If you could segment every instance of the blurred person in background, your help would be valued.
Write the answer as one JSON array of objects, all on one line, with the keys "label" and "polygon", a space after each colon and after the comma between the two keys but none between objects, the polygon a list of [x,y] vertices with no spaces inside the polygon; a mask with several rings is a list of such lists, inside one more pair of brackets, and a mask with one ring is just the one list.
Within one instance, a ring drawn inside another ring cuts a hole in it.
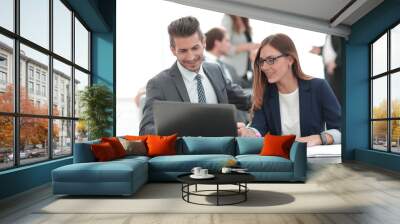
[{"label": "blurred person in background", "polygon": [[331,35],[326,36],[325,44],[322,46],[315,46],[311,49],[311,53],[322,56],[324,66],[325,78],[328,82],[333,90],[340,104],[342,103],[342,90],[341,83],[343,75],[342,56],[342,38],[337,36]]},{"label": "blurred person in background", "polygon": [[250,55],[252,51],[256,50],[260,45],[252,42],[252,30],[249,23],[249,19],[247,18],[234,15],[229,15],[225,14],[222,20],[222,25],[226,30],[228,34],[229,38],[231,42],[231,47],[228,53],[224,58],[223,61],[233,66],[235,69],[238,75],[242,78],[242,82],[241,86],[244,88],[252,88],[252,64],[250,59]]},{"label": "blurred person in background", "polygon": [[[231,46],[229,38],[226,31],[223,27],[216,27],[211,29],[205,33],[206,41],[206,45],[205,60],[210,62],[214,62],[220,65],[225,75],[226,80],[235,84],[240,85],[242,84],[242,79],[237,73],[233,66],[226,63],[221,60],[222,57],[228,54]],[[249,121],[248,111],[237,110],[236,113],[238,121],[246,123]],[[251,94],[251,91],[247,93]]]}]

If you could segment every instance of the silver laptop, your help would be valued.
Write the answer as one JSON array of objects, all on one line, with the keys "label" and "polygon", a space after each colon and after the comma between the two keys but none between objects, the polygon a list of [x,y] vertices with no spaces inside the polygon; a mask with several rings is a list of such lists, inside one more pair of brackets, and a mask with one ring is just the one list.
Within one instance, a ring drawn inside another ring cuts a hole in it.
[{"label": "silver laptop", "polygon": [[154,118],[156,134],[159,135],[170,135],[176,133],[180,136],[201,136],[208,137],[231,136],[237,136],[236,118],[235,111],[235,106],[230,104],[195,104],[182,102],[162,101],[155,101],[153,107]]}]

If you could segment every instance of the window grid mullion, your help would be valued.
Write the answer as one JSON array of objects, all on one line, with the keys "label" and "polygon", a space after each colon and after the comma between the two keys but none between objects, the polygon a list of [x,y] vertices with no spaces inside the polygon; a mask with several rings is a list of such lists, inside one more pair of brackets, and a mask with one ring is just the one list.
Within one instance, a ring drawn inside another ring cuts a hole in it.
[{"label": "window grid mullion", "polygon": [[369,120],[370,118],[369,127],[370,127],[369,130],[370,131],[369,138],[369,142],[370,148],[372,151],[373,147],[373,124],[373,120],[372,122],[373,116],[373,78],[372,80],[373,72],[373,50],[372,43],[369,47],[369,85],[370,89],[369,94]]},{"label": "window grid mullion", "polygon": [[[72,99],[71,104],[72,102],[71,109],[71,117],[76,118],[75,113],[75,67],[76,66],[71,66],[71,83]],[[75,19],[74,21],[75,16],[75,12],[73,11],[72,10],[71,21],[72,26],[71,33],[72,36],[71,41],[71,51],[72,61],[73,65],[75,65]],[[75,141],[75,131],[76,121],[73,120],[71,125],[72,130],[71,135],[71,145],[72,155],[74,155],[74,153],[75,147],[74,149]]]},{"label": "window grid mullion", "polygon": [[[393,117],[391,115],[391,73],[387,74],[387,117],[389,118]],[[390,71],[390,47],[391,49],[390,40],[390,29],[387,33],[387,71]],[[388,152],[391,152],[391,141],[392,143],[391,136],[391,120],[388,120],[387,125],[387,131],[388,139],[387,137],[388,143]]]},{"label": "window grid mullion", "polygon": [[[19,113],[20,111],[19,103],[20,99],[20,44],[19,39],[13,39],[14,45],[14,70],[13,68],[14,74],[14,113]],[[14,123],[14,132],[13,136],[14,144],[13,150],[14,166],[17,167],[20,165],[20,156],[19,152],[20,144],[20,118],[16,117],[13,117]],[[14,30],[19,36],[20,28],[20,18],[19,14],[20,10],[20,0],[14,0]]]},{"label": "window grid mullion", "polygon": [[[48,101],[48,111],[50,118],[49,116],[48,123],[48,151],[49,155],[48,155],[50,160],[53,159],[53,117],[52,119],[53,111],[53,59],[52,55],[49,55],[49,61],[48,82],[49,84],[48,89],[49,93],[48,96],[49,100]],[[54,18],[53,17],[53,0],[49,0],[49,48],[50,52],[53,52],[53,35],[53,22]]]}]

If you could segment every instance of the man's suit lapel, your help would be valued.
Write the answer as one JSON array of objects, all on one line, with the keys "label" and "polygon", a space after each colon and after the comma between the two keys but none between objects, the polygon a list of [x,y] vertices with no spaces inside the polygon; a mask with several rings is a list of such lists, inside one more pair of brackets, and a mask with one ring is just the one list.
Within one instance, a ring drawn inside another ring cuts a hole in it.
[{"label": "man's suit lapel", "polygon": [[[204,71],[204,72],[210,81],[213,87],[214,91],[215,92],[217,97],[218,103],[224,103],[225,101],[223,99],[222,93],[219,89],[217,85],[218,81],[218,78],[216,72],[212,72],[210,67],[208,67],[206,63],[203,63],[202,67]],[[215,75],[210,75],[213,74]]]},{"label": "man's suit lapel", "polygon": [[171,76],[181,98],[183,102],[190,102],[190,100],[185,84],[183,80],[182,75],[179,70],[176,61],[173,66],[170,69],[170,76]]}]

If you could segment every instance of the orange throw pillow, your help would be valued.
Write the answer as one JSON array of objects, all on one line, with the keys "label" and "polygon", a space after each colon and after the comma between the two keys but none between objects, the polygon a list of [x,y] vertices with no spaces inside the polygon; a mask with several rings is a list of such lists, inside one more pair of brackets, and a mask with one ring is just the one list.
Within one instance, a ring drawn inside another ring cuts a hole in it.
[{"label": "orange throw pillow", "polygon": [[266,136],[265,134],[264,140],[263,147],[260,153],[260,155],[265,156],[278,156],[283,157],[289,159],[290,157],[290,149],[296,137],[295,135],[291,135],[279,136],[267,134]]},{"label": "orange throw pillow", "polygon": [[107,161],[112,160],[117,158],[117,155],[116,157],[115,152],[111,144],[107,142],[103,142],[103,143],[96,144],[92,144],[91,147],[91,149],[96,159],[96,160],[101,162],[103,161]]},{"label": "orange throw pillow", "polygon": [[147,137],[148,156],[155,157],[155,156],[168,155],[175,155],[176,153],[176,142],[177,136],[175,133],[174,135],[168,136],[161,136],[151,135]]},{"label": "orange throw pillow", "polygon": [[135,141],[140,140],[144,142],[146,142],[147,137],[148,137],[147,135],[143,136],[135,136],[127,135],[123,137],[126,138],[124,139],[131,141]]},{"label": "orange throw pillow", "polygon": [[126,155],[126,151],[121,143],[118,138],[114,137],[103,137],[101,140],[101,142],[106,142],[110,143],[110,144],[114,150],[115,154],[117,157],[118,158],[125,157]]}]

